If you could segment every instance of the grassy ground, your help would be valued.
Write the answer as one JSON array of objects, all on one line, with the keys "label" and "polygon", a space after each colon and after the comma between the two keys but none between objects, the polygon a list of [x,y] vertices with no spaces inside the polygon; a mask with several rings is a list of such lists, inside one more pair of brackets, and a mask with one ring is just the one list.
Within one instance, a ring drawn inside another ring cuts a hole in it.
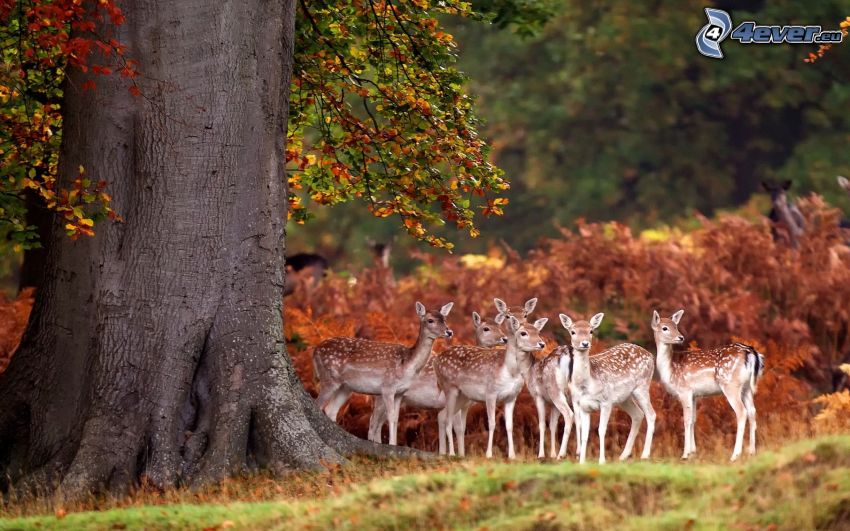
[{"label": "grassy ground", "polygon": [[[315,529],[332,528],[431,529],[435,528],[540,529],[572,528],[593,529],[705,529],[728,528],[755,529],[850,529],[850,436],[834,436],[792,443],[782,450],[767,452],[740,465],[659,462],[577,466],[573,463],[508,463],[479,461],[430,464],[414,473],[415,467],[394,469],[402,474],[391,478],[384,463],[360,462],[323,478],[355,478],[345,486],[326,485],[324,496],[282,495],[283,499],[251,502],[150,505],[56,515],[0,519],[0,529],[156,529],[180,527],[194,529]],[[305,495],[316,476],[292,478],[295,490]],[[360,482],[371,466],[383,478]]]}]

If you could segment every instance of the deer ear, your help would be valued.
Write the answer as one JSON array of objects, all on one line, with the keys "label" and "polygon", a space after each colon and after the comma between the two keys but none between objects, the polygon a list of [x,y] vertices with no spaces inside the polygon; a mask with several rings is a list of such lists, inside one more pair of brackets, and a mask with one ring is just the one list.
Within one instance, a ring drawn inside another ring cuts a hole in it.
[{"label": "deer ear", "polygon": [[548,321],[548,318],[540,318],[533,323],[534,328],[536,328],[540,332]]},{"label": "deer ear", "polygon": [[532,313],[538,301],[539,300],[535,297],[525,302],[524,306],[524,310],[526,314],[527,315]]},{"label": "deer ear", "polygon": [[448,316],[452,308],[454,303],[450,302],[446,304],[440,309],[440,314],[444,317]]},{"label": "deer ear", "polygon": [[425,307],[421,302],[417,301],[415,305],[416,310],[417,314],[421,317],[425,317],[426,311]]},{"label": "deer ear", "polygon": [[790,189],[792,182],[791,180],[785,180],[784,182],[783,180],[782,187],[785,191],[786,190]]},{"label": "deer ear", "polygon": [[506,303],[502,300],[498,298],[494,298],[493,300],[496,308],[499,313],[507,313],[507,308],[508,310]]},{"label": "deer ear", "polygon": [[838,176],[837,179],[839,186],[843,188],[848,191],[850,191],[850,182],[847,178],[842,176]]},{"label": "deer ear", "polygon": [[674,323],[678,325],[684,313],[684,312],[683,308],[675,313],[671,316],[671,319]]},{"label": "deer ear", "polygon": [[512,316],[509,316],[508,320],[509,326],[511,332],[514,333],[519,329],[520,325],[519,321],[516,317]]},{"label": "deer ear", "polygon": [[498,313],[494,319],[494,320],[496,324],[501,325],[505,320],[506,315],[503,313]]},{"label": "deer ear", "polygon": [[599,327],[604,317],[604,313],[599,312],[591,318],[590,323],[592,328],[595,329]]},{"label": "deer ear", "polygon": [[568,316],[565,314],[561,313],[560,315],[559,313],[559,318],[562,325],[565,329],[569,329],[572,325],[572,319]]},{"label": "deer ear", "polygon": [[478,328],[481,324],[481,317],[477,312],[473,311],[472,313],[472,317],[473,323],[475,328]]},{"label": "deer ear", "polygon": [[654,331],[655,330],[657,329],[660,322],[660,316],[657,310],[653,310],[653,314],[651,322],[651,327]]}]

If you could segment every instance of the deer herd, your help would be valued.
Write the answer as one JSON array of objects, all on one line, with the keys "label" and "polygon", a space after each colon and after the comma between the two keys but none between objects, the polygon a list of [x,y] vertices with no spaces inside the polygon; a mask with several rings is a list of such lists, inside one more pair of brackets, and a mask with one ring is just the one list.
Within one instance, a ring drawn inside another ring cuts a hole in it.
[{"label": "deer herd", "polygon": [[[477,345],[450,346],[438,355],[431,355],[435,340],[453,337],[446,321],[454,303],[430,311],[417,301],[415,306],[419,321],[419,336],[412,347],[357,338],[337,337],[325,340],[313,352],[314,369],[321,388],[316,403],[333,421],[353,392],[375,396],[368,439],[380,443],[383,424],[389,423],[389,444],[396,444],[400,405],[438,411],[439,453],[464,456],[467,411],[474,402],[485,403],[489,432],[486,456],[492,458],[497,405],[503,404],[509,459],[516,458],[513,436],[513,412],[519,394],[525,385],[534,401],[538,413],[539,433],[538,458],[545,457],[545,430],[548,419],[551,458],[565,458],[573,423],[575,427],[577,461],[585,463],[592,411],[599,411],[599,463],[605,463],[605,435],[611,413],[615,405],[630,415],[631,427],[619,460],[629,459],[642,422],[646,419],[647,427],[641,459],[650,458],[656,415],[650,397],[650,385],[654,374],[683,407],[684,429],[684,460],[696,453],[694,430],[698,397],[723,394],[736,415],[737,431],[731,461],[741,456],[746,422],[750,422],[748,453],[755,454],[756,418],[754,399],[757,383],[764,370],[764,357],[752,347],[739,343],[712,349],[674,352],[673,346],[685,343],[678,327],[683,309],[664,319],[655,311],[650,321],[656,344],[656,355],[637,345],[625,343],[591,355],[590,350],[605,315],[598,313],[585,322],[560,313],[559,320],[571,340],[540,359],[534,354],[547,346],[540,334],[549,319],[528,319],[537,304],[536,297],[516,308],[494,298],[497,314],[491,321],[473,312],[472,319]],[[558,422],[562,415],[566,421],[562,437],[557,443]]]}]

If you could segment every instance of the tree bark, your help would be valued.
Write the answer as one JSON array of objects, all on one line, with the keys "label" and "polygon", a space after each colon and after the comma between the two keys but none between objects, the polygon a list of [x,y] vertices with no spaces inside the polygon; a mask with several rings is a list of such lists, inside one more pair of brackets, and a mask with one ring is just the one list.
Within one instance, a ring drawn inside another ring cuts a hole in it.
[{"label": "tree bark", "polygon": [[198,484],[261,466],[275,471],[318,466],[324,461],[339,461],[353,451],[376,451],[378,447],[350,436],[318,412],[296,376],[285,350],[282,321],[286,200],[284,153],[293,47],[294,1],[238,0],[137,0],[123,4],[128,21],[118,29],[118,38],[128,46],[128,57],[139,61],[141,97],[131,96],[127,81],[117,76],[95,76],[96,91],[79,89],[89,74],[71,72],[66,89],[60,180],[68,185],[82,164],[88,175],[108,180],[115,208],[126,221],[97,226],[97,236],[70,242],[58,221],[52,227],[43,282],[22,344],[0,381],[0,474],[18,484],[56,485],[71,498],[104,489],[120,492],[144,476],[155,485]]}]

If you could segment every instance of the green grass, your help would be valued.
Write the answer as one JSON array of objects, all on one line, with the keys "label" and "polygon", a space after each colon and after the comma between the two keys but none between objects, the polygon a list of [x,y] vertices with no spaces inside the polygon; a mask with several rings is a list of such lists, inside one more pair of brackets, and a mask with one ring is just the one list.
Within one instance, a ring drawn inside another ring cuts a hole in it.
[{"label": "green grass", "polygon": [[796,442],[779,451],[766,452],[740,465],[663,462],[638,462],[580,466],[572,463],[455,462],[440,469],[365,482],[343,490],[339,495],[311,499],[213,504],[187,504],[134,507],[68,514],[61,519],[52,515],[0,520],[0,529],[150,529],[179,528],[316,529],[331,528],[432,529],[438,527],[504,529],[528,528],[541,529],[573,528],[592,529],[728,529],[850,529],[850,436],[836,436]]}]

